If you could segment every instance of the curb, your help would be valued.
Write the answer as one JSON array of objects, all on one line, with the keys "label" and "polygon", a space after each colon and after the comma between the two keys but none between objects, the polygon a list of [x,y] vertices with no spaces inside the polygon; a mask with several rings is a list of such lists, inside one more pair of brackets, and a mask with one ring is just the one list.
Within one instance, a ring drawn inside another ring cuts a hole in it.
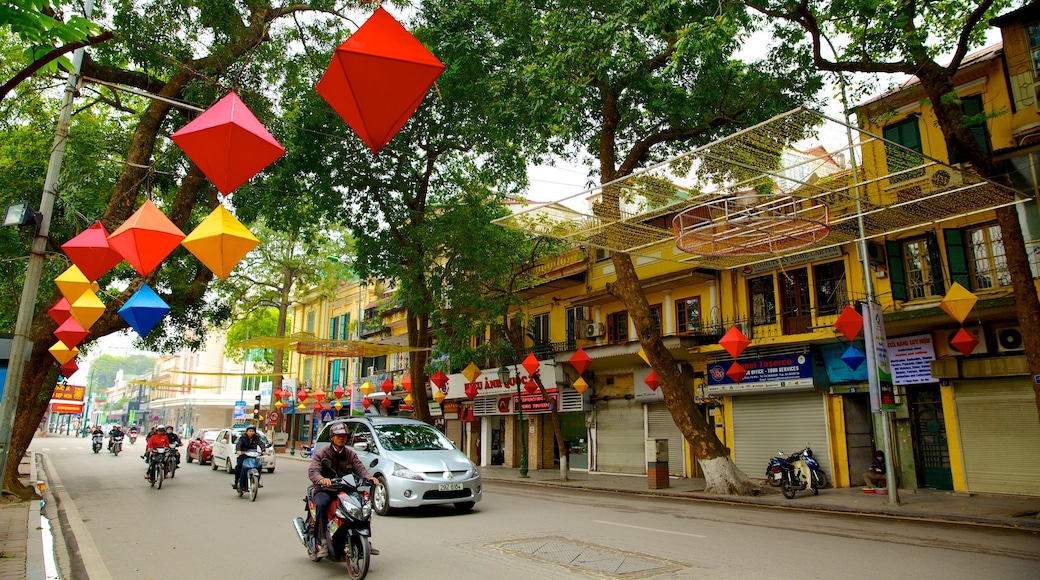
[{"label": "curb", "polygon": [[112,576],[106,566],[89,531],[80,517],[78,510],[46,454],[39,454],[43,460],[46,473],[51,484],[49,490],[55,497],[61,523],[62,532],[66,545],[66,560],[71,562],[74,568],[79,567],[90,580],[111,580]]},{"label": "curb", "polygon": [[[26,543],[26,579],[35,578],[43,579],[47,578],[44,560],[41,521],[42,499],[33,498],[28,500],[29,510],[27,523],[28,533]],[[30,462],[30,483],[34,486],[39,479],[36,466],[36,460],[37,454],[29,450]]]}]

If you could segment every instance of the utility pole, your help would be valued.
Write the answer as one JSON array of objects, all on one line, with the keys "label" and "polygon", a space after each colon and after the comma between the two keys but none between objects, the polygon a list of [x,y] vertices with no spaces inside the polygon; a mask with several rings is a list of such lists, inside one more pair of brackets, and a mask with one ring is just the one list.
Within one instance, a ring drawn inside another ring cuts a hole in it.
[{"label": "utility pole", "polygon": [[[74,52],[72,70],[68,75],[63,104],[55,130],[55,138],[50,157],[40,206],[41,222],[33,240],[22,291],[11,350],[11,357],[2,400],[0,404],[0,486],[5,482],[15,415],[27,360],[26,351],[31,348],[29,339],[49,231],[49,225],[54,203],[71,117],[73,100],[78,91],[79,77],[84,51],[82,47]],[[92,16],[93,0],[85,0],[84,15],[88,20]]]}]

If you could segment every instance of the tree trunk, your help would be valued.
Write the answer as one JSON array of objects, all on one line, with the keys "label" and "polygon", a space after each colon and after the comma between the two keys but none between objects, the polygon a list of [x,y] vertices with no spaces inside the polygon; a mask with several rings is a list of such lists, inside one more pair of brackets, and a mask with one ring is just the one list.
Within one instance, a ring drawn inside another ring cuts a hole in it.
[{"label": "tree trunk", "polygon": [[[427,398],[425,368],[428,361],[429,351],[425,350],[416,350],[409,353],[410,373],[412,385],[411,392],[414,418],[432,424],[432,417],[429,407],[429,399]],[[426,348],[429,342],[429,318],[425,316],[417,317],[411,309],[406,309],[406,316],[409,346],[413,348]]]},{"label": "tree trunk", "polygon": [[549,405],[551,412],[551,418],[553,425],[556,443],[560,459],[560,479],[563,481],[569,481],[568,458],[568,450],[563,435],[557,407],[547,392],[545,387],[541,379],[540,372],[536,372],[532,377],[539,389],[544,401]]}]

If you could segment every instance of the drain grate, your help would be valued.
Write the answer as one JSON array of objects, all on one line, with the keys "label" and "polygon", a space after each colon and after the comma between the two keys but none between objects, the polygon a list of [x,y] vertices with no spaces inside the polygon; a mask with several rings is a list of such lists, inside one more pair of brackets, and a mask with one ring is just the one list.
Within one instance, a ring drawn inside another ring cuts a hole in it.
[{"label": "drain grate", "polygon": [[573,570],[596,576],[616,578],[643,578],[683,569],[686,565],[656,557],[555,537],[524,539],[493,544],[492,547],[509,553],[539,561],[564,566]]}]

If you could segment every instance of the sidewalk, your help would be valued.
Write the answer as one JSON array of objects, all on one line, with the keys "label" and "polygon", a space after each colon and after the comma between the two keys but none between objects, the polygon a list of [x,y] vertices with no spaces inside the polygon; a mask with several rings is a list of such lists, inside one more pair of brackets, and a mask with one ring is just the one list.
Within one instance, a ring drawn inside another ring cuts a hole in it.
[{"label": "sidewalk", "polygon": [[[39,498],[21,502],[9,502],[6,497],[0,504],[0,580],[45,579],[42,538],[39,528],[40,524],[40,502]],[[19,465],[19,480],[25,485],[30,485],[35,474],[34,457],[30,452],[24,457]]]}]

